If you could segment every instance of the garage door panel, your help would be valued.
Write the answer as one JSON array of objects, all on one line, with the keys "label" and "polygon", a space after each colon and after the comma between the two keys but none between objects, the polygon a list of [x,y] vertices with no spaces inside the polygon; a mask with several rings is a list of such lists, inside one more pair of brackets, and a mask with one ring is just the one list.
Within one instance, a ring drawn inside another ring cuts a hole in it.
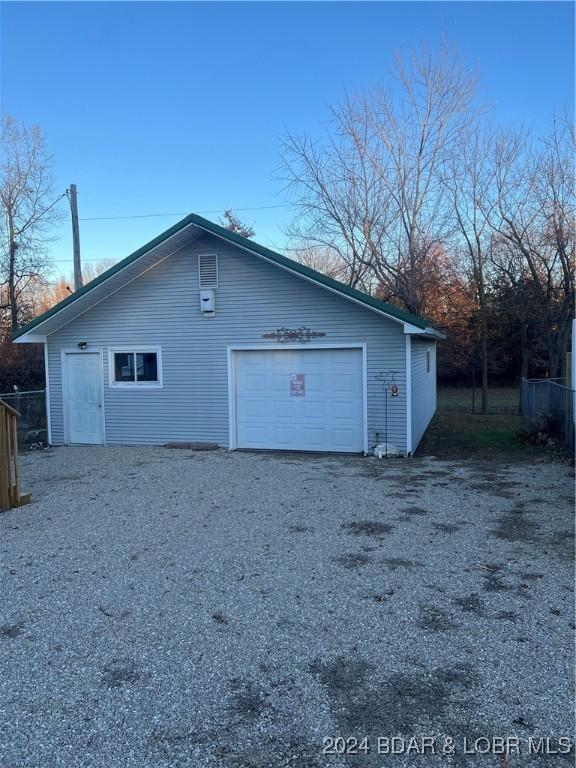
[{"label": "garage door panel", "polygon": [[283,370],[289,370],[298,356],[298,352],[289,350],[280,350],[271,352],[263,352],[262,355],[266,358],[267,364],[273,366],[274,369]]},{"label": "garage door panel", "polygon": [[361,382],[353,377],[342,375],[340,376],[335,376],[332,382],[332,390],[334,393],[345,394],[352,394],[357,388],[361,387]]},{"label": "garage door panel", "polygon": [[320,400],[312,401],[313,402],[300,403],[299,411],[306,421],[318,421],[324,423],[326,419],[329,415],[331,410],[328,403]]},{"label": "garage door panel", "polygon": [[332,439],[336,449],[339,449],[346,452],[348,446],[350,442],[354,437],[353,433],[349,430],[342,430],[334,429],[332,433]]},{"label": "garage door panel", "polygon": [[357,403],[349,398],[344,398],[341,396],[334,396],[330,403],[328,404],[331,416],[336,417],[345,415],[348,417],[356,414],[358,410]]},{"label": "garage door panel", "polygon": [[267,442],[271,442],[274,448],[290,449],[294,450],[297,436],[295,428],[290,423],[283,425],[276,425],[268,430],[268,435]]},{"label": "garage door panel", "polygon": [[281,373],[276,372],[264,378],[264,382],[261,378],[260,392],[265,396],[269,396],[268,389],[271,388],[272,392],[281,396],[283,395],[287,387],[289,372],[288,371]]},{"label": "garage door panel", "polygon": [[247,395],[251,393],[255,396],[260,396],[260,393],[262,381],[260,377],[250,373],[244,373],[239,377],[238,384],[242,391]]},{"label": "garage door panel", "polygon": [[326,391],[328,383],[327,378],[324,374],[305,372],[305,384],[307,392],[311,395],[316,394],[314,393],[323,395]]},{"label": "garage door panel", "polygon": [[236,379],[236,447],[270,449],[359,452],[364,449],[362,352],[359,348],[327,349],[297,350],[239,351],[234,353]]},{"label": "garage door panel", "polygon": [[262,406],[260,400],[247,400],[244,404],[243,411],[244,409],[244,418],[251,423],[255,424],[262,423],[260,424],[265,427],[265,423],[262,419]]},{"label": "garage door panel", "polygon": [[331,350],[332,354],[332,358],[333,364],[340,364],[349,365],[349,355],[350,349],[344,348],[340,349],[336,348]]},{"label": "garage door panel", "polygon": [[293,411],[291,404],[278,401],[274,401],[272,404],[272,414],[275,418],[280,419],[291,419]]},{"label": "garage door panel", "polygon": [[303,418],[305,421],[318,422],[324,423],[327,414],[325,404],[321,402],[311,402],[306,404],[298,403],[299,408],[295,404],[289,403],[285,403],[278,401],[274,401],[270,409],[274,417],[278,419],[285,419],[298,421]]}]

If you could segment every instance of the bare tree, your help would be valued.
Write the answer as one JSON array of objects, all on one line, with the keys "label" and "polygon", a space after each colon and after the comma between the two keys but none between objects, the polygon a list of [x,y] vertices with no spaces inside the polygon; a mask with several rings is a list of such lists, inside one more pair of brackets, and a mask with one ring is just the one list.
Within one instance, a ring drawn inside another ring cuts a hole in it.
[{"label": "bare tree", "polygon": [[[44,312],[73,293],[74,275],[70,274],[68,278],[62,275],[55,281],[33,281],[30,285],[29,295],[26,296],[26,304],[32,308],[34,316]],[[104,259],[95,263],[85,262],[82,269],[85,286],[116,263],[113,259]]]},{"label": "bare tree", "polygon": [[476,298],[480,328],[481,386],[481,413],[486,414],[488,410],[488,377],[489,361],[488,338],[488,320],[489,308],[487,295],[489,279],[487,272],[491,264],[490,257],[492,246],[493,232],[489,224],[489,218],[494,204],[493,199],[494,177],[493,168],[488,159],[492,151],[494,140],[492,133],[489,129],[482,131],[476,129],[462,133],[461,140],[455,147],[445,166],[444,181],[452,205],[456,228],[455,233],[455,246],[470,280]]},{"label": "bare tree", "polygon": [[507,251],[507,258],[497,262],[502,273],[531,283],[531,290],[525,293],[530,306],[525,308],[525,315],[538,314],[541,327],[539,331],[545,342],[549,357],[549,375],[557,378],[563,371],[569,334],[569,326],[574,310],[575,213],[576,207],[574,163],[574,134],[568,122],[554,120],[550,132],[535,145],[521,135],[509,132],[501,136],[496,146],[493,160],[495,171],[495,204],[490,208],[489,221],[494,231],[507,248],[500,247],[500,254]]},{"label": "bare tree", "polygon": [[243,237],[250,238],[254,236],[255,232],[253,228],[249,225],[244,224],[236,214],[234,214],[232,210],[228,209],[224,211],[223,217],[220,222],[221,225],[230,231]]},{"label": "bare tree", "polygon": [[[532,364],[539,366],[542,360],[542,352],[545,351],[546,369],[549,361],[547,334],[543,327],[547,324],[551,308],[542,304],[540,286],[534,283],[521,253],[502,237],[496,235],[493,239],[491,254],[493,300],[499,321],[508,321],[507,334],[513,343],[519,344],[520,360],[520,378],[528,378]],[[518,403],[521,411],[521,396]],[[495,340],[496,348],[499,340]]]},{"label": "bare tree", "polygon": [[29,128],[21,125],[13,118],[7,115],[1,115],[0,135],[0,284],[4,284],[6,289],[0,305],[1,310],[9,313],[9,327],[13,331],[18,327],[23,309],[20,299],[25,293],[30,281],[44,278],[49,266],[46,252],[47,230],[59,215],[54,198],[51,170],[51,162],[41,130],[36,126]]},{"label": "bare tree", "polygon": [[452,221],[442,181],[446,160],[460,143],[462,134],[474,117],[471,107],[475,86],[474,78],[462,67],[455,52],[443,46],[437,56],[425,50],[406,61],[396,58],[392,86],[381,86],[364,95],[348,98],[334,109],[326,140],[320,146],[308,136],[287,135],[283,143],[283,173],[289,194],[299,212],[290,233],[292,237],[332,249],[348,264],[349,283],[353,285],[362,278],[367,267],[391,297],[411,311],[420,312],[423,305],[423,280],[430,255],[448,236]]},{"label": "bare tree", "polygon": [[287,255],[297,261],[305,265],[332,278],[345,283],[349,283],[349,272],[347,263],[341,257],[339,253],[329,248],[315,245],[311,245],[307,247],[305,246],[290,248],[286,248]]}]

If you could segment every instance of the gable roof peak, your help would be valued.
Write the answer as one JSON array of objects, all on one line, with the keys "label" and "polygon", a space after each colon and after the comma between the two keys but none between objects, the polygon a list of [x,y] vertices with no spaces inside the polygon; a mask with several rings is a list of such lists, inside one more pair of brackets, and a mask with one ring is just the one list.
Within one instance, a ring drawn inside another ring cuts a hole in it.
[{"label": "gable roof peak", "polygon": [[36,329],[41,332],[40,326],[67,307],[88,295],[96,288],[103,285],[106,281],[186,228],[193,227],[200,231],[217,237],[265,259],[301,277],[402,323],[408,324],[422,330],[429,328],[424,318],[399,309],[392,305],[360,291],[288,257],[275,252],[270,249],[227,229],[196,214],[192,213],[125,258],[69,296],[12,334],[15,341]]}]

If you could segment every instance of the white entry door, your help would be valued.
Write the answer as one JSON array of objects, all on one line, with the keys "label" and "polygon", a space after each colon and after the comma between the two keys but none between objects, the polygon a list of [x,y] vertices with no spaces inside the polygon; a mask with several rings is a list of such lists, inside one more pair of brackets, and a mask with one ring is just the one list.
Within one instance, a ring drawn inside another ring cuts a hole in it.
[{"label": "white entry door", "polygon": [[67,442],[85,444],[103,444],[103,397],[102,386],[101,357],[100,353],[84,352],[80,353],[65,353],[65,373],[66,377],[65,396],[65,407],[67,418]]},{"label": "white entry door", "polygon": [[235,351],[236,415],[236,447],[243,448],[336,452],[362,452],[364,448],[363,355],[361,348],[302,349],[247,350]]}]

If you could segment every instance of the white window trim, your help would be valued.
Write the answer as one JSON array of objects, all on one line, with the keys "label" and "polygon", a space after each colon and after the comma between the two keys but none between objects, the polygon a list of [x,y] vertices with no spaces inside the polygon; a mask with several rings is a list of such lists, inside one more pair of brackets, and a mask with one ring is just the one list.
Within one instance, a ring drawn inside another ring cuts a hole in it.
[{"label": "white window trim", "polygon": [[[200,290],[213,290],[218,288],[219,284],[219,271],[218,254],[214,252],[204,252],[198,254],[198,284]],[[210,285],[206,286],[202,284],[201,277],[201,258],[210,256],[208,257],[214,257],[215,262],[216,274],[216,280],[215,285]]]},{"label": "white window trim", "polygon": [[[109,387],[115,389],[128,389],[132,390],[147,389],[156,389],[163,388],[162,348],[158,346],[121,346],[108,348],[108,371]],[[116,382],[114,376],[114,355],[120,353],[155,353],[157,356],[157,369],[158,381],[154,382],[145,381],[123,382]]]}]

